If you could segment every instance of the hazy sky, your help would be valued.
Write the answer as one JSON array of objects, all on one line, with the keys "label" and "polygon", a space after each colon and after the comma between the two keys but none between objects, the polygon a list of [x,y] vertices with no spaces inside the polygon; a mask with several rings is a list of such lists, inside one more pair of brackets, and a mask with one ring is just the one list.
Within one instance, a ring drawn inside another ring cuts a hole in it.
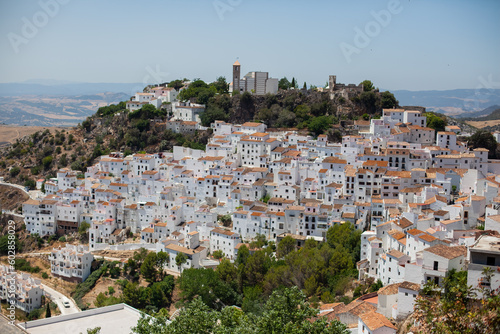
[{"label": "hazy sky", "polygon": [[221,74],[230,80],[233,62],[239,57],[243,74],[250,71],[268,71],[271,77],[296,77],[301,87],[305,80],[308,84],[324,85],[330,74],[337,74],[337,82],[354,84],[369,78],[379,88],[416,90],[437,89],[476,88],[488,80],[500,86],[500,1],[417,1],[335,1],[255,0],[170,0],[146,1],[110,0],[50,0],[30,1],[0,0],[0,82],[17,82],[36,79],[50,79],[83,82],[133,82],[156,83],[184,77],[212,81]]}]

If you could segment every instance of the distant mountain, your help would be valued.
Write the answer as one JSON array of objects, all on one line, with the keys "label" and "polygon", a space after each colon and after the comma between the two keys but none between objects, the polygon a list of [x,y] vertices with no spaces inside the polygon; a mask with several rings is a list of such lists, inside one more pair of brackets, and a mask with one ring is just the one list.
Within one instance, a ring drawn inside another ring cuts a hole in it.
[{"label": "distant mountain", "polygon": [[121,93],[98,93],[90,95],[65,96],[59,95],[36,95],[14,96],[0,96],[0,123],[14,125],[51,126],[72,126],[76,125],[95,113],[99,107],[122,101],[129,99],[130,95]]},{"label": "distant mountain", "polygon": [[66,96],[89,95],[107,92],[116,93],[124,93],[130,95],[130,96],[137,91],[141,91],[146,85],[142,83],[74,83],[60,84],[59,81],[41,80],[35,80],[35,82],[41,82],[44,84],[38,83],[0,83],[0,96],[48,95],[57,96]]},{"label": "distant mountain", "polygon": [[138,83],[83,83],[45,79],[37,79],[18,83],[0,83],[0,123],[18,125],[63,126],[74,126],[96,112],[99,107],[127,100],[135,93],[143,90],[146,84]]},{"label": "distant mountain", "polygon": [[422,106],[427,108],[427,110],[445,114],[449,116],[459,117],[463,114],[467,114],[467,117],[474,117],[466,113],[481,111],[493,105],[500,105],[500,89],[458,89],[456,90],[449,90],[439,91],[435,90],[423,91],[415,91],[399,90],[391,91],[399,101],[400,105]]},{"label": "distant mountain", "polygon": [[489,108],[486,109],[493,109],[494,107],[494,110],[489,112],[489,113],[484,116],[480,117],[471,117],[463,118],[464,120],[477,121],[485,121],[496,120],[500,120],[500,106],[493,106]]},{"label": "distant mountain", "polygon": [[474,112],[469,112],[458,115],[457,118],[463,119],[466,120],[480,120],[476,118],[483,118],[493,113],[497,110],[500,109],[500,105],[493,105],[483,110]]}]

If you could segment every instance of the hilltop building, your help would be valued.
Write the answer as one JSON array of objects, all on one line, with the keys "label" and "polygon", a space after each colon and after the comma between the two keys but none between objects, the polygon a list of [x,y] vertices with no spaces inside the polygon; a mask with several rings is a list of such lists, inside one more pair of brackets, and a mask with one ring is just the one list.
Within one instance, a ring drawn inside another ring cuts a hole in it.
[{"label": "hilltop building", "polygon": [[328,89],[330,94],[330,98],[333,99],[338,96],[342,97],[346,100],[363,92],[363,84],[356,85],[354,84],[347,84],[349,85],[338,83],[336,81],[336,75],[329,75],[329,84]]},{"label": "hilltop building", "polygon": [[230,83],[229,89],[230,93],[235,92],[249,92],[256,95],[264,95],[268,93],[276,94],[278,90],[278,79],[274,78],[269,78],[269,72],[250,72],[246,74],[243,78],[240,77],[241,71],[241,65],[237,60],[233,65],[233,82]]}]

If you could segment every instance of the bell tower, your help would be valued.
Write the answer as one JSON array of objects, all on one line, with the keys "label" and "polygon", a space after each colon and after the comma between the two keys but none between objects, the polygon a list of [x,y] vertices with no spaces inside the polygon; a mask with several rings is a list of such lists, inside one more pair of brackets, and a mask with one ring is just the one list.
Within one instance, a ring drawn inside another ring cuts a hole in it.
[{"label": "bell tower", "polygon": [[232,77],[233,83],[233,93],[236,92],[240,93],[240,68],[241,66],[239,62],[237,60],[233,65],[233,79]]}]

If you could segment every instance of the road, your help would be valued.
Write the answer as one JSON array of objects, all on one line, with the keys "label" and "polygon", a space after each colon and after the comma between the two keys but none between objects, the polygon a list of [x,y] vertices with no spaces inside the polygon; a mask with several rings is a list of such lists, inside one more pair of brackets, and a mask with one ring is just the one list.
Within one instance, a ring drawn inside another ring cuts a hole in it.
[{"label": "road", "polygon": [[[80,312],[80,311],[72,299],[42,283],[42,285],[44,289],[46,294],[50,296],[51,300],[55,302],[58,306],[61,311],[61,315],[71,314],[75,313]],[[64,307],[64,306],[62,302],[63,297],[66,297],[70,302],[70,307],[68,308]]]},{"label": "road", "polygon": [[38,195],[40,191],[38,190],[26,191],[26,188],[23,186],[6,182],[4,181],[0,181],[0,184],[17,188],[21,190],[29,196],[30,196],[31,199],[35,199]]}]

